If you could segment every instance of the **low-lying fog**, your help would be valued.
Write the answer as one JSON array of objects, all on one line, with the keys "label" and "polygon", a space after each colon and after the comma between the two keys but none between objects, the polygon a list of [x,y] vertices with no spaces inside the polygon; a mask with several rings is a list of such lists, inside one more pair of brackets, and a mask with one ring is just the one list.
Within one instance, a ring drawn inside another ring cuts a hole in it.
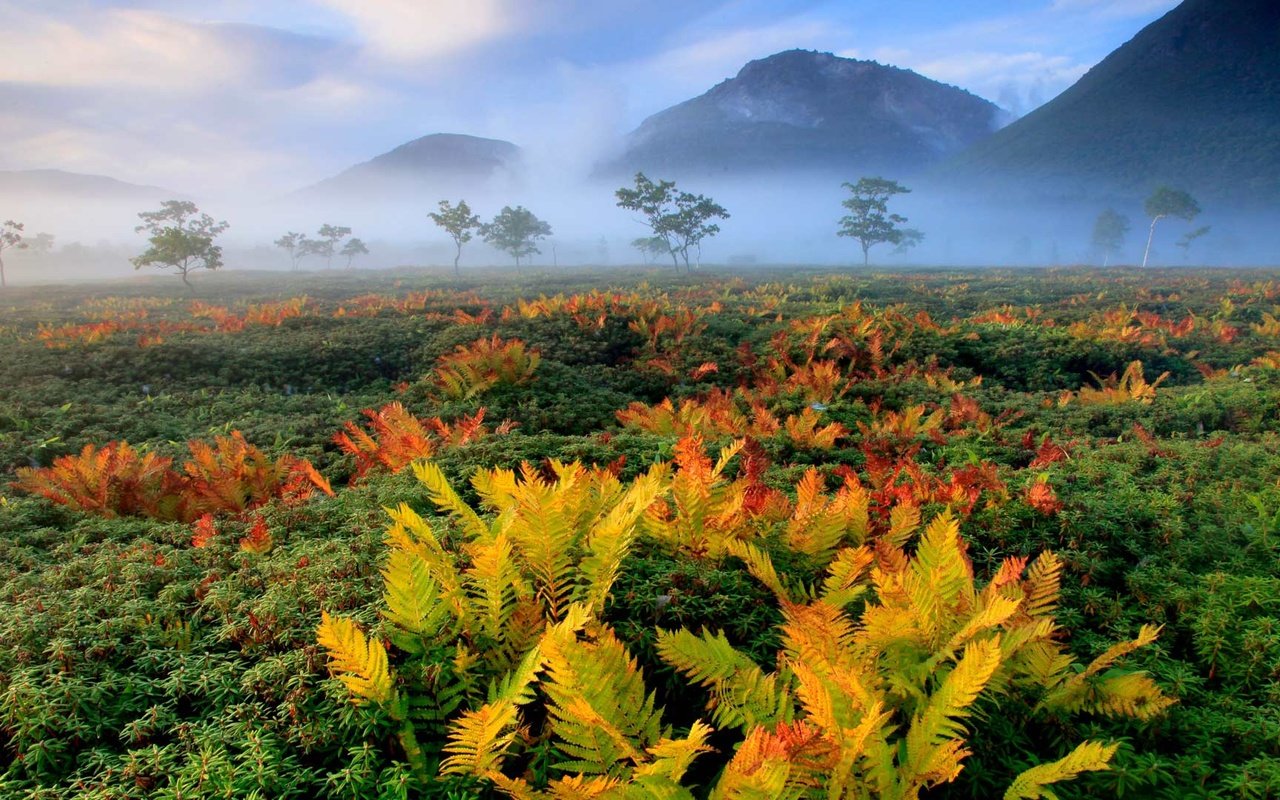
[{"label": "low-lying fog", "polygon": [[[520,178],[390,196],[317,197],[278,190],[233,196],[189,197],[205,212],[231,225],[221,239],[226,269],[288,270],[291,259],[272,243],[290,230],[313,236],[325,223],[348,226],[371,250],[351,265],[357,269],[416,266],[452,269],[452,240],[427,217],[440,199],[465,199],[484,222],[506,205],[523,205],[554,228],[531,263],[537,268],[629,265],[646,263],[631,241],[650,234],[638,215],[615,207],[614,191],[630,181],[581,178],[568,171],[547,170]],[[921,179],[902,178],[913,193],[893,198],[889,210],[908,217],[907,225],[926,234],[922,244],[902,254],[885,244],[871,249],[872,266],[1051,266],[1102,263],[1102,256],[1090,245],[1094,221],[1100,211],[1111,206],[1129,218],[1130,229],[1115,265],[1140,263],[1149,225],[1139,199],[1001,200],[1005,192],[966,194],[929,188]],[[835,235],[848,192],[840,185],[861,176],[804,174],[677,180],[679,189],[708,195],[731,212],[718,235],[704,241],[699,258],[704,266],[747,268],[753,265],[862,265],[858,242]],[[54,236],[52,249],[5,250],[3,255],[11,284],[117,277],[135,272],[128,259],[143,250],[146,237],[134,231],[138,212],[157,208],[160,199],[108,199],[26,196],[0,198],[0,218],[24,222],[29,240],[44,232]],[[1203,200],[1204,213],[1192,223],[1170,218],[1158,224],[1150,262],[1154,266],[1211,265],[1259,265],[1273,262],[1280,235],[1264,214],[1238,214]],[[487,246],[477,237],[463,250],[461,266],[511,265],[510,257]],[[1205,226],[1212,229],[1185,249],[1176,243],[1186,232]],[[303,270],[326,269],[325,260],[311,256],[300,263]],[[329,268],[345,269],[346,259],[335,255]]]}]

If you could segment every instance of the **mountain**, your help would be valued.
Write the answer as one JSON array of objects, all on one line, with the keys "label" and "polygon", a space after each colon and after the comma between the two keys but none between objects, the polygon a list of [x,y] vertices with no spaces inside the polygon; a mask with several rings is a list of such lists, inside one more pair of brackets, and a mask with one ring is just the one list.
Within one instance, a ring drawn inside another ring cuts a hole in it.
[{"label": "mountain", "polygon": [[0,171],[0,197],[11,197],[26,200],[34,196],[47,199],[65,199],[79,201],[139,200],[156,200],[176,198],[181,196],[163,188],[132,184],[104,176],[50,169]]},{"label": "mountain", "polygon": [[966,151],[940,169],[939,178],[955,185],[1029,187],[1044,196],[1141,198],[1162,182],[1186,189],[1200,199],[1249,207],[1280,204],[1280,3],[1275,0],[1186,0],[1106,58],[1057,98]]},{"label": "mountain", "polygon": [[664,177],[805,169],[837,172],[843,177],[855,178],[861,173],[882,173],[892,178],[911,174],[990,135],[1005,119],[1002,109],[963,90],[927,79],[911,71],[819,52],[791,50],[750,62],[733,78],[722,82],[704,94],[649,117],[628,138],[624,154],[598,170],[613,175],[643,170]]},{"label": "mountain", "polygon": [[520,168],[521,149],[510,142],[457,134],[436,133],[416,139],[303,190],[307,195],[379,197],[401,195],[420,195],[425,191],[444,192],[473,188],[475,184],[513,173]]}]

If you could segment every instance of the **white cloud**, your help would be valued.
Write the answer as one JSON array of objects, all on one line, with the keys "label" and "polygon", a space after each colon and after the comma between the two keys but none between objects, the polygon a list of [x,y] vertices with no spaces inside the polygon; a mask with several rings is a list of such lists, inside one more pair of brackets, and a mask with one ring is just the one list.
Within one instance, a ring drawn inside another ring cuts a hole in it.
[{"label": "white cloud", "polygon": [[164,89],[206,87],[239,80],[249,75],[255,64],[239,55],[219,33],[217,26],[194,25],[151,12],[119,9],[85,13],[59,18],[19,11],[11,6],[0,8],[0,26],[22,34],[7,37],[4,59],[0,59],[0,81],[48,86],[133,88]]},{"label": "white cloud", "polygon": [[347,16],[373,54],[395,61],[415,61],[447,56],[479,44],[501,38],[519,28],[522,19],[521,6],[509,0],[350,0],[318,0],[322,4]]}]

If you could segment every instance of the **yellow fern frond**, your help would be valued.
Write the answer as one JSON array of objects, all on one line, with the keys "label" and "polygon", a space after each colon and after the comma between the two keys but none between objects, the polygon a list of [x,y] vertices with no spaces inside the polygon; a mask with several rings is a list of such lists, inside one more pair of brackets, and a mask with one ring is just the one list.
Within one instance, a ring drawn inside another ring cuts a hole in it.
[{"label": "yellow fern frond", "polygon": [[355,702],[369,701],[382,705],[389,705],[396,695],[388,663],[387,653],[381,642],[367,638],[354,621],[346,618],[332,617],[322,610],[322,619],[317,631],[318,642],[327,651],[330,658],[330,669],[352,694]]},{"label": "yellow fern frond", "polygon": [[481,777],[498,771],[501,760],[515,739],[517,716],[516,706],[509,702],[487,703],[478,709],[466,712],[450,726],[448,741],[443,748],[447,756],[441,764],[441,771],[446,774],[465,774]]},{"label": "yellow fern frond", "polygon": [[457,520],[469,538],[480,541],[490,538],[490,529],[479,517],[471,507],[464,502],[448,482],[442,470],[432,461],[422,461],[413,463],[414,474],[427,490],[430,497],[437,507],[447,512]]},{"label": "yellow fern frond", "polygon": [[587,541],[588,553],[579,566],[579,591],[576,596],[588,609],[598,613],[603,611],[605,602],[620,571],[622,562],[635,540],[639,521],[643,514],[666,489],[666,470],[653,469],[637,479],[604,518],[590,528]]},{"label": "yellow fern frond", "polygon": [[634,771],[637,776],[660,776],[674,782],[680,781],[694,760],[700,755],[715,750],[705,742],[715,730],[699,720],[694,722],[685,738],[676,740],[664,738],[649,748],[647,752],[654,760]]},{"label": "yellow fern frond", "polygon": [[838,551],[828,568],[828,573],[823,582],[820,597],[822,601],[836,607],[846,606],[865,592],[868,587],[858,584],[866,578],[867,571],[874,562],[875,554],[869,547],[862,546],[855,548],[845,548]]},{"label": "yellow fern frond", "polygon": [[393,549],[390,553],[387,566],[383,571],[385,608],[383,614],[384,618],[404,631],[418,636],[427,637],[439,631],[448,614],[448,606],[440,601],[437,587],[431,576],[428,564],[414,553],[401,549]]},{"label": "yellow fern frond", "polygon": [[1083,772],[1109,770],[1109,763],[1118,748],[1116,744],[1108,745],[1093,741],[1087,741],[1080,744],[1066,756],[1055,761],[1030,768],[1019,774],[1004,794],[1004,800],[1058,800],[1057,795],[1046,787],[1051,784],[1073,779]]},{"label": "yellow fern frond", "polygon": [[901,547],[906,543],[919,527],[921,519],[919,507],[911,503],[902,503],[894,506],[890,513],[890,523],[889,528],[885,536],[885,540],[894,547]]},{"label": "yellow fern frond", "polygon": [[951,780],[960,771],[960,762],[966,753],[961,748],[965,731],[959,720],[969,715],[970,708],[1000,665],[1002,656],[998,637],[969,644],[956,665],[929,699],[926,705],[913,719],[906,737],[906,770],[908,779],[921,787]]},{"label": "yellow fern frond", "polygon": [[766,676],[756,663],[732,646],[722,632],[714,635],[704,631],[700,636],[682,629],[675,632],[659,630],[657,636],[657,650],[660,657],[691,680],[714,690],[713,711],[717,724],[732,727],[742,727],[790,720],[790,699],[773,676]]},{"label": "yellow fern frond", "polygon": [[768,553],[752,544],[738,540],[732,540],[726,543],[726,551],[744,561],[750,574],[774,592],[775,596],[784,604],[791,603],[790,593],[783,584]]},{"label": "yellow fern frond", "polygon": [[1056,609],[1060,593],[1060,581],[1062,566],[1061,560],[1052,551],[1045,551],[1034,560],[1028,569],[1024,584],[1024,589],[1026,596],[1025,613],[1033,617],[1046,616],[1051,615]]}]

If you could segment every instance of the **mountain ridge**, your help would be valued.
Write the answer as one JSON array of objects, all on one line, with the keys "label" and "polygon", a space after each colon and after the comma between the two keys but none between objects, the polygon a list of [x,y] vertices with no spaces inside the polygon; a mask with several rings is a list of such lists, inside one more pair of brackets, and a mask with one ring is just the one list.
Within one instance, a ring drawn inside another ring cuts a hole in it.
[{"label": "mountain ridge", "polygon": [[782,169],[864,169],[908,175],[990,134],[1007,119],[1007,112],[970,92],[932,80],[910,70],[798,48],[747,62],[734,77],[722,81],[703,94],[653,114],[628,136],[624,154],[597,168],[598,173],[615,174],[643,170],[674,174],[748,172]]},{"label": "mountain ridge", "polygon": [[1042,191],[1073,195],[1140,197],[1161,183],[1181,186],[1206,199],[1267,205],[1280,202],[1280,4],[1272,0],[1186,0],[1111,53],[1059,96],[951,159],[936,172],[944,182],[974,181],[981,186],[1018,183],[1043,186]]},{"label": "mountain ridge", "polygon": [[511,173],[519,169],[522,158],[522,149],[509,141],[452,133],[433,133],[414,139],[364,162],[359,163],[299,191],[303,194],[326,195],[415,192],[425,189],[444,191],[466,186],[469,182],[489,180],[502,173]]}]

